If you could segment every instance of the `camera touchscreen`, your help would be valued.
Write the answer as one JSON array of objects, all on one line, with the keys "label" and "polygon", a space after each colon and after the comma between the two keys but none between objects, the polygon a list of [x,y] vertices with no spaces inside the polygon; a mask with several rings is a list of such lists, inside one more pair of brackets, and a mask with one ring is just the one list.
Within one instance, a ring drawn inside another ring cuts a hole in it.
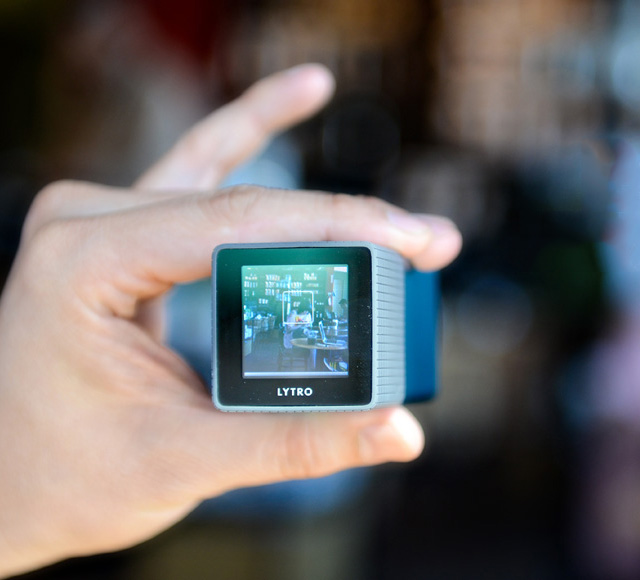
[{"label": "camera touchscreen", "polygon": [[347,264],[292,264],[286,265],[245,265],[241,267],[243,356],[242,361],[242,375],[244,379],[279,378],[335,378],[349,376],[349,326],[348,321],[349,269]]}]

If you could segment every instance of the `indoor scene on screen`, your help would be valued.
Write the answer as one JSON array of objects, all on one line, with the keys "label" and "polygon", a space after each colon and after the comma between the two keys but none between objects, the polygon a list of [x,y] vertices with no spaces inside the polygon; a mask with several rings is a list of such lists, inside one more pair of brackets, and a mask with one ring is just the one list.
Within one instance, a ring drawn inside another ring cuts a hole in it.
[{"label": "indoor scene on screen", "polygon": [[348,346],[348,265],[266,265],[242,267],[243,317],[243,378],[282,377],[331,377],[348,376],[349,365]]}]

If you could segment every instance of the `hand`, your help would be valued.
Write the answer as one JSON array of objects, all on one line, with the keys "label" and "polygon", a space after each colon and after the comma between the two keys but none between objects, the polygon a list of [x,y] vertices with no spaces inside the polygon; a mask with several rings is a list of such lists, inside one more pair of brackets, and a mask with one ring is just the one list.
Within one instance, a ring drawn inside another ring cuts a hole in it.
[{"label": "hand", "polygon": [[280,191],[247,186],[214,192],[215,186],[229,170],[255,152],[271,134],[315,112],[332,93],[332,79],[322,67],[307,66],[263,80],[235,102],[219,110],[195,128],[131,190],[118,190],[81,183],[55,183],[39,195],[27,220],[20,249],[0,306],[0,576],[17,573],[67,557],[119,549],[147,539],[176,522],[204,499],[238,487],[296,478],[315,477],[350,467],[414,459],[423,449],[423,434],[417,421],[403,407],[350,414],[288,415],[223,414],[216,411],[199,379],[183,360],[163,344],[147,307],[176,283],[209,276],[211,249],[223,242],[326,240],[367,240],[394,248],[422,268],[439,268],[456,256],[461,238],[452,223],[440,217],[414,216],[378,200],[320,193]]}]

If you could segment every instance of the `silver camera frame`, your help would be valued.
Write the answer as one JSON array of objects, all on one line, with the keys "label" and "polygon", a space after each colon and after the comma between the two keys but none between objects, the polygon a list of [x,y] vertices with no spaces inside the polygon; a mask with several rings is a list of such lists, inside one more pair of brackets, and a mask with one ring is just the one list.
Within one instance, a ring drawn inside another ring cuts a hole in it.
[{"label": "silver camera frame", "polygon": [[[397,252],[368,242],[297,242],[292,243],[244,244],[224,244],[215,249],[212,258],[212,396],[215,406],[222,411],[233,412],[289,413],[294,412],[332,412],[365,410],[402,403],[406,394],[405,374],[405,261]],[[371,379],[371,401],[364,405],[288,405],[276,406],[228,405],[220,402],[217,370],[219,364],[225,364],[219,359],[217,344],[217,321],[216,262],[219,251],[225,249],[340,248],[363,247],[369,250],[371,257],[371,322],[372,326]]]}]

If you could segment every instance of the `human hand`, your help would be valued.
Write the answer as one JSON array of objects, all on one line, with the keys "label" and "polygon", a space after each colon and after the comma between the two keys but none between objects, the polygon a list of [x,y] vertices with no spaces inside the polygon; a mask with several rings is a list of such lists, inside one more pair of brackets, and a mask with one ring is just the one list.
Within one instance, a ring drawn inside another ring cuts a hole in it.
[{"label": "human hand", "polygon": [[349,467],[414,459],[424,447],[421,427],[403,407],[348,414],[288,415],[222,414],[215,410],[199,378],[178,355],[165,346],[148,314],[148,305],[177,283],[190,281],[209,275],[211,249],[223,242],[331,240],[366,240],[396,249],[423,269],[442,267],[457,255],[461,236],[447,219],[411,215],[379,200],[321,193],[280,191],[248,186],[213,191],[223,175],[258,149],[271,134],[311,114],[329,98],[333,81],[323,68],[311,66],[270,77],[196,127],[130,191],[68,182],[51,185],[37,199],[25,225],[21,247],[0,303],[0,518],[0,576],[14,574],[67,557],[119,549],[147,539],[179,520],[202,500],[234,488],[282,480],[320,476]]}]

